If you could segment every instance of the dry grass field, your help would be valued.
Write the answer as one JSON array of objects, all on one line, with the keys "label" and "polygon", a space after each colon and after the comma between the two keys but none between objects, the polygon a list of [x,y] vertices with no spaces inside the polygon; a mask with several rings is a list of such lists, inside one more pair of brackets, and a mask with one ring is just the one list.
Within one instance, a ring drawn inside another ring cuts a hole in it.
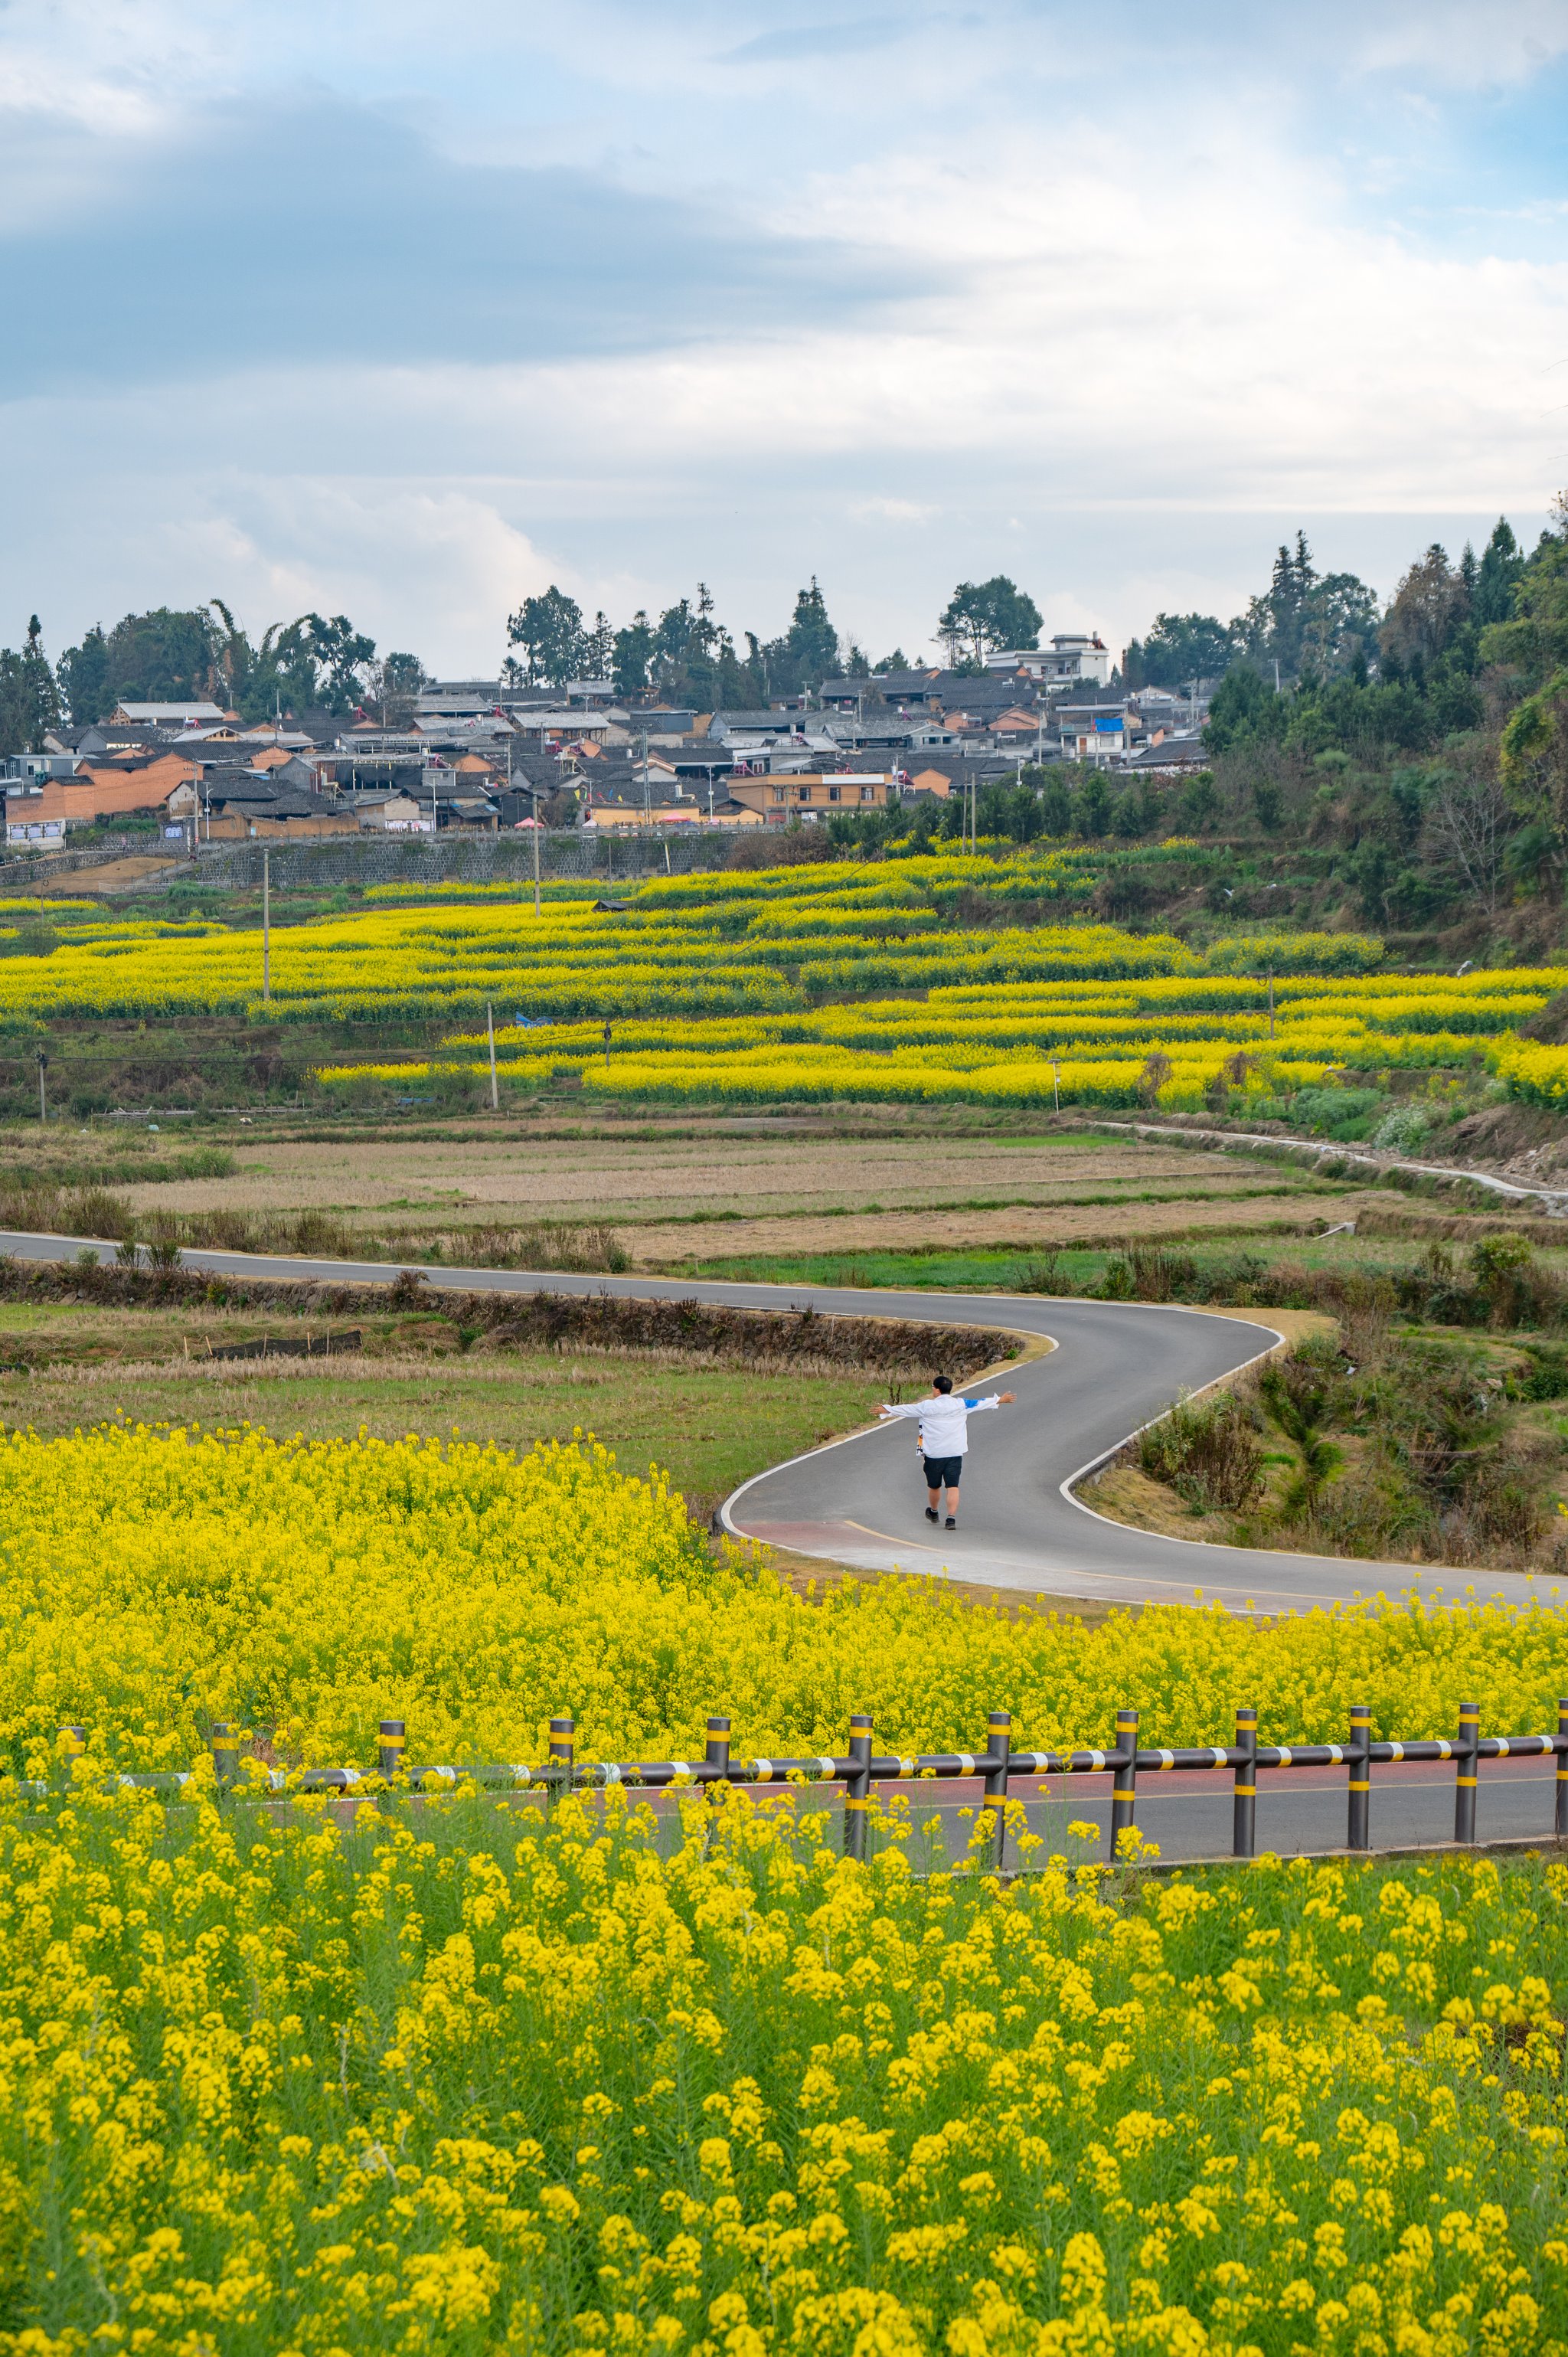
[{"label": "dry grass field", "polygon": [[330,1360],[204,1361],[205,1348],[263,1333],[298,1334],[302,1321],[206,1309],[167,1313],[62,1306],[43,1309],[0,1304],[0,1429],[32,1429],[48,1437],[110,1420],[230,1428],[250,1424],[281,1436],[467,1438],[525,1453],[535,1442],[592,1434],[616,1453],[621,1470],[640,1475],[660,1467],[702,1521],[737,1483],[775,1462],[872,1420],[889,1388],[869,1373],[771,1373],[684,1361],[674,1356],[464,1351],[451,1327],[437,1318],[381,1318],[365,1329],[366,1350]]},{"label": "dry grass field", "polygon": [[167,1180],[126,1190],[136,1215],[250,1213],[271,1219],[316,1211],[397,1253],[432,1249],[457,1262],[480,1231],[542,1222],[592,1222],[614,1227],[634,1266],[679,1269],[685,1262],[791,1251],[996,1243],[1035,1246],[1142,1235],[1308,1232],[1316,1221],[1355,1217],[1357,1192],[1271,1164],[1065,1129],[1056,1135],[969,1135],[879,1124],[863,1135],[827,1120],[782,1127],[665,1128],[569,1135],[465,1121],[435,1136],[292,1135],[238,1126],[229,1138],[239,1165],[230,1177]]}]

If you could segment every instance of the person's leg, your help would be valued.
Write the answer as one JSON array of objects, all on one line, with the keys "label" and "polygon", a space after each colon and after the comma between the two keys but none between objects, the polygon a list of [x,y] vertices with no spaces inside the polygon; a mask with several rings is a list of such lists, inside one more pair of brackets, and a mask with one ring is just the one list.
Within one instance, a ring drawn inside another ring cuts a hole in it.
[{"label": "person's leg", "polygon": [[947,1522],[949,1527],[956,1527],[956,1523],[960,1501],[960,1491],[958,1483],[950,1481],[947,1486],[947,1495],[948,1512]]},{"label": "person's leg", "polygon": [[928,1488],[928,1504],[925,1517],[934,1524],[940,1518],[940,1506],[941,1478],[944,1468],[940,1462],[935,1462],[928,1457],[923,1461]]}]

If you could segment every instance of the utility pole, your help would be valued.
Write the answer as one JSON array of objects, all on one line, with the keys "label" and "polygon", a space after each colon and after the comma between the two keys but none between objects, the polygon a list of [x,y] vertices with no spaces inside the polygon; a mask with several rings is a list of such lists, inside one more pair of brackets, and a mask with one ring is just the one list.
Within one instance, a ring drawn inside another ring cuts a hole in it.
[{"label": "utility pole", "polygon": [[610,1063],[610,1054],[612,1032],[612,1025],[607,1020],[603,1027],[603,1037],[607,1071]]},{"label": "utility pole", "polygon": [[263,1004],[270,1001],[270,853],[263,847]]},{"label": "utility pole", "polygon": [[40,1107],[40,1122],[47,1125],[48,1114],[45,1075],[48,1060],[45,1051],[41,1048],[37,1050],[37,1059]]},{"label": "utility pole", "polygon": [[1269,1038],[1273,1040],[1275,1035],[1273,975],[1271,969],[1268,978],[1269,989]]},{"label": "utility pole", "polygon": [[493,1111],[499,1111],[499,1094],[493,1012],[493,1002],[487,1002],[487,1015],[491,1105]]},{"label": "utility pole", "polygon": [[1054,1109],[1059,1114],[1059,1065],[1053,1060],[1053,1089]]},{"label": "utility pole", "polygon": [[540,840],[541,823],[538,813],[537,795],[535,793],[532,819],[534,913],[537,919],[541,911],[541,896]]}]

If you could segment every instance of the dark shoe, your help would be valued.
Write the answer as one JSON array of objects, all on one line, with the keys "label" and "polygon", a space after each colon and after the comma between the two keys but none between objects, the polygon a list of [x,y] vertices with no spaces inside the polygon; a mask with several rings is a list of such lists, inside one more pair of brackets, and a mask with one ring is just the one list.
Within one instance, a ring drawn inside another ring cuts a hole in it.
[{"label": "dark shoe", "polygon": [[928,1507],[925,1511],[927,1520],[933,1524],[937,1523],[939,1520],[939,1514],[937,1510]]},{"label": "dark shoe", "polygon": [[955,1517],[950,1515],[947,1517],[945,1527],[949,1530],[954,1530],[957,1526]]}]

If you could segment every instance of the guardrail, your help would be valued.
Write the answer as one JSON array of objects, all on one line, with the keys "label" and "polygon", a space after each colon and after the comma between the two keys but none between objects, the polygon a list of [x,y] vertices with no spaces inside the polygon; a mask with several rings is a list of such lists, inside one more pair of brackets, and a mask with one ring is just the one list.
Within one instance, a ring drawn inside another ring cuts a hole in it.
[{"label": "guardrail", "polygon": [[[1240,1708],[1231,1745],[1174,1749],[1139,1747],[1137,1708],[1118,1708],[1113,1748],[1066,1751],[1012,1751],[1010,1712],[989,1713],[985,1750],[898,1756],[875,1753],[871,1715],[852,1715],[844,1754],[732,1760],[728,1716],[710,1716],[702,1760],[579,1763],[575,1756],[575,1721],[566,1716],[551,1718],[548,1759],[531,1764],[427,1765],[407,1763],[405,1721],[381,1720],[376,1768],[278,1769],[242,1753],[244,1731],[226,1722],[212,1728],[211,1749],[217,1782],[227,1791],[267,1794],[448,1788],[469,1780],[486,1789],[538,1790],[549,1800],[569,1792],[626,1788],[843,1785],[844,1851],[854,1859],[865,1857],[867,1813],[874,1784],[980,1779],[992,1856],[1000,1863],[1004,1811],[1012,1777],[1048,1778],[1111,1772],[1112,1782],[1108,1855],[1113,1860],[1134,1823],[1139,1775],[1180,1770],[1232,1774],[1232,1856],[1245,1860],[1257,1855],[1259,1773],[1343,1766],[1347,1772],[1347,1850],[1369,1852],[1373,1770],[1400,1762],[1455,1762],[1455,1843],[1476,1846],[1479,1763],[1519,1756],[1556,1757],[1552,1837],[1568,1841],[1568,1698],[1559,1698],[1556,1733],[1483,1737],[1477,1703],[1461,1704],[1455,1738],[1373,1741],[1369,1706],[1352,1706],[1347,1743],[1260,1745],[1257,1708]],[[177,1791],[190,1781],[186,1772],[114,1776],[121,1787]],[[69,1770],[87,1751],[86,1728],[70,1723],[59,1727],[59,1753]]]}]

